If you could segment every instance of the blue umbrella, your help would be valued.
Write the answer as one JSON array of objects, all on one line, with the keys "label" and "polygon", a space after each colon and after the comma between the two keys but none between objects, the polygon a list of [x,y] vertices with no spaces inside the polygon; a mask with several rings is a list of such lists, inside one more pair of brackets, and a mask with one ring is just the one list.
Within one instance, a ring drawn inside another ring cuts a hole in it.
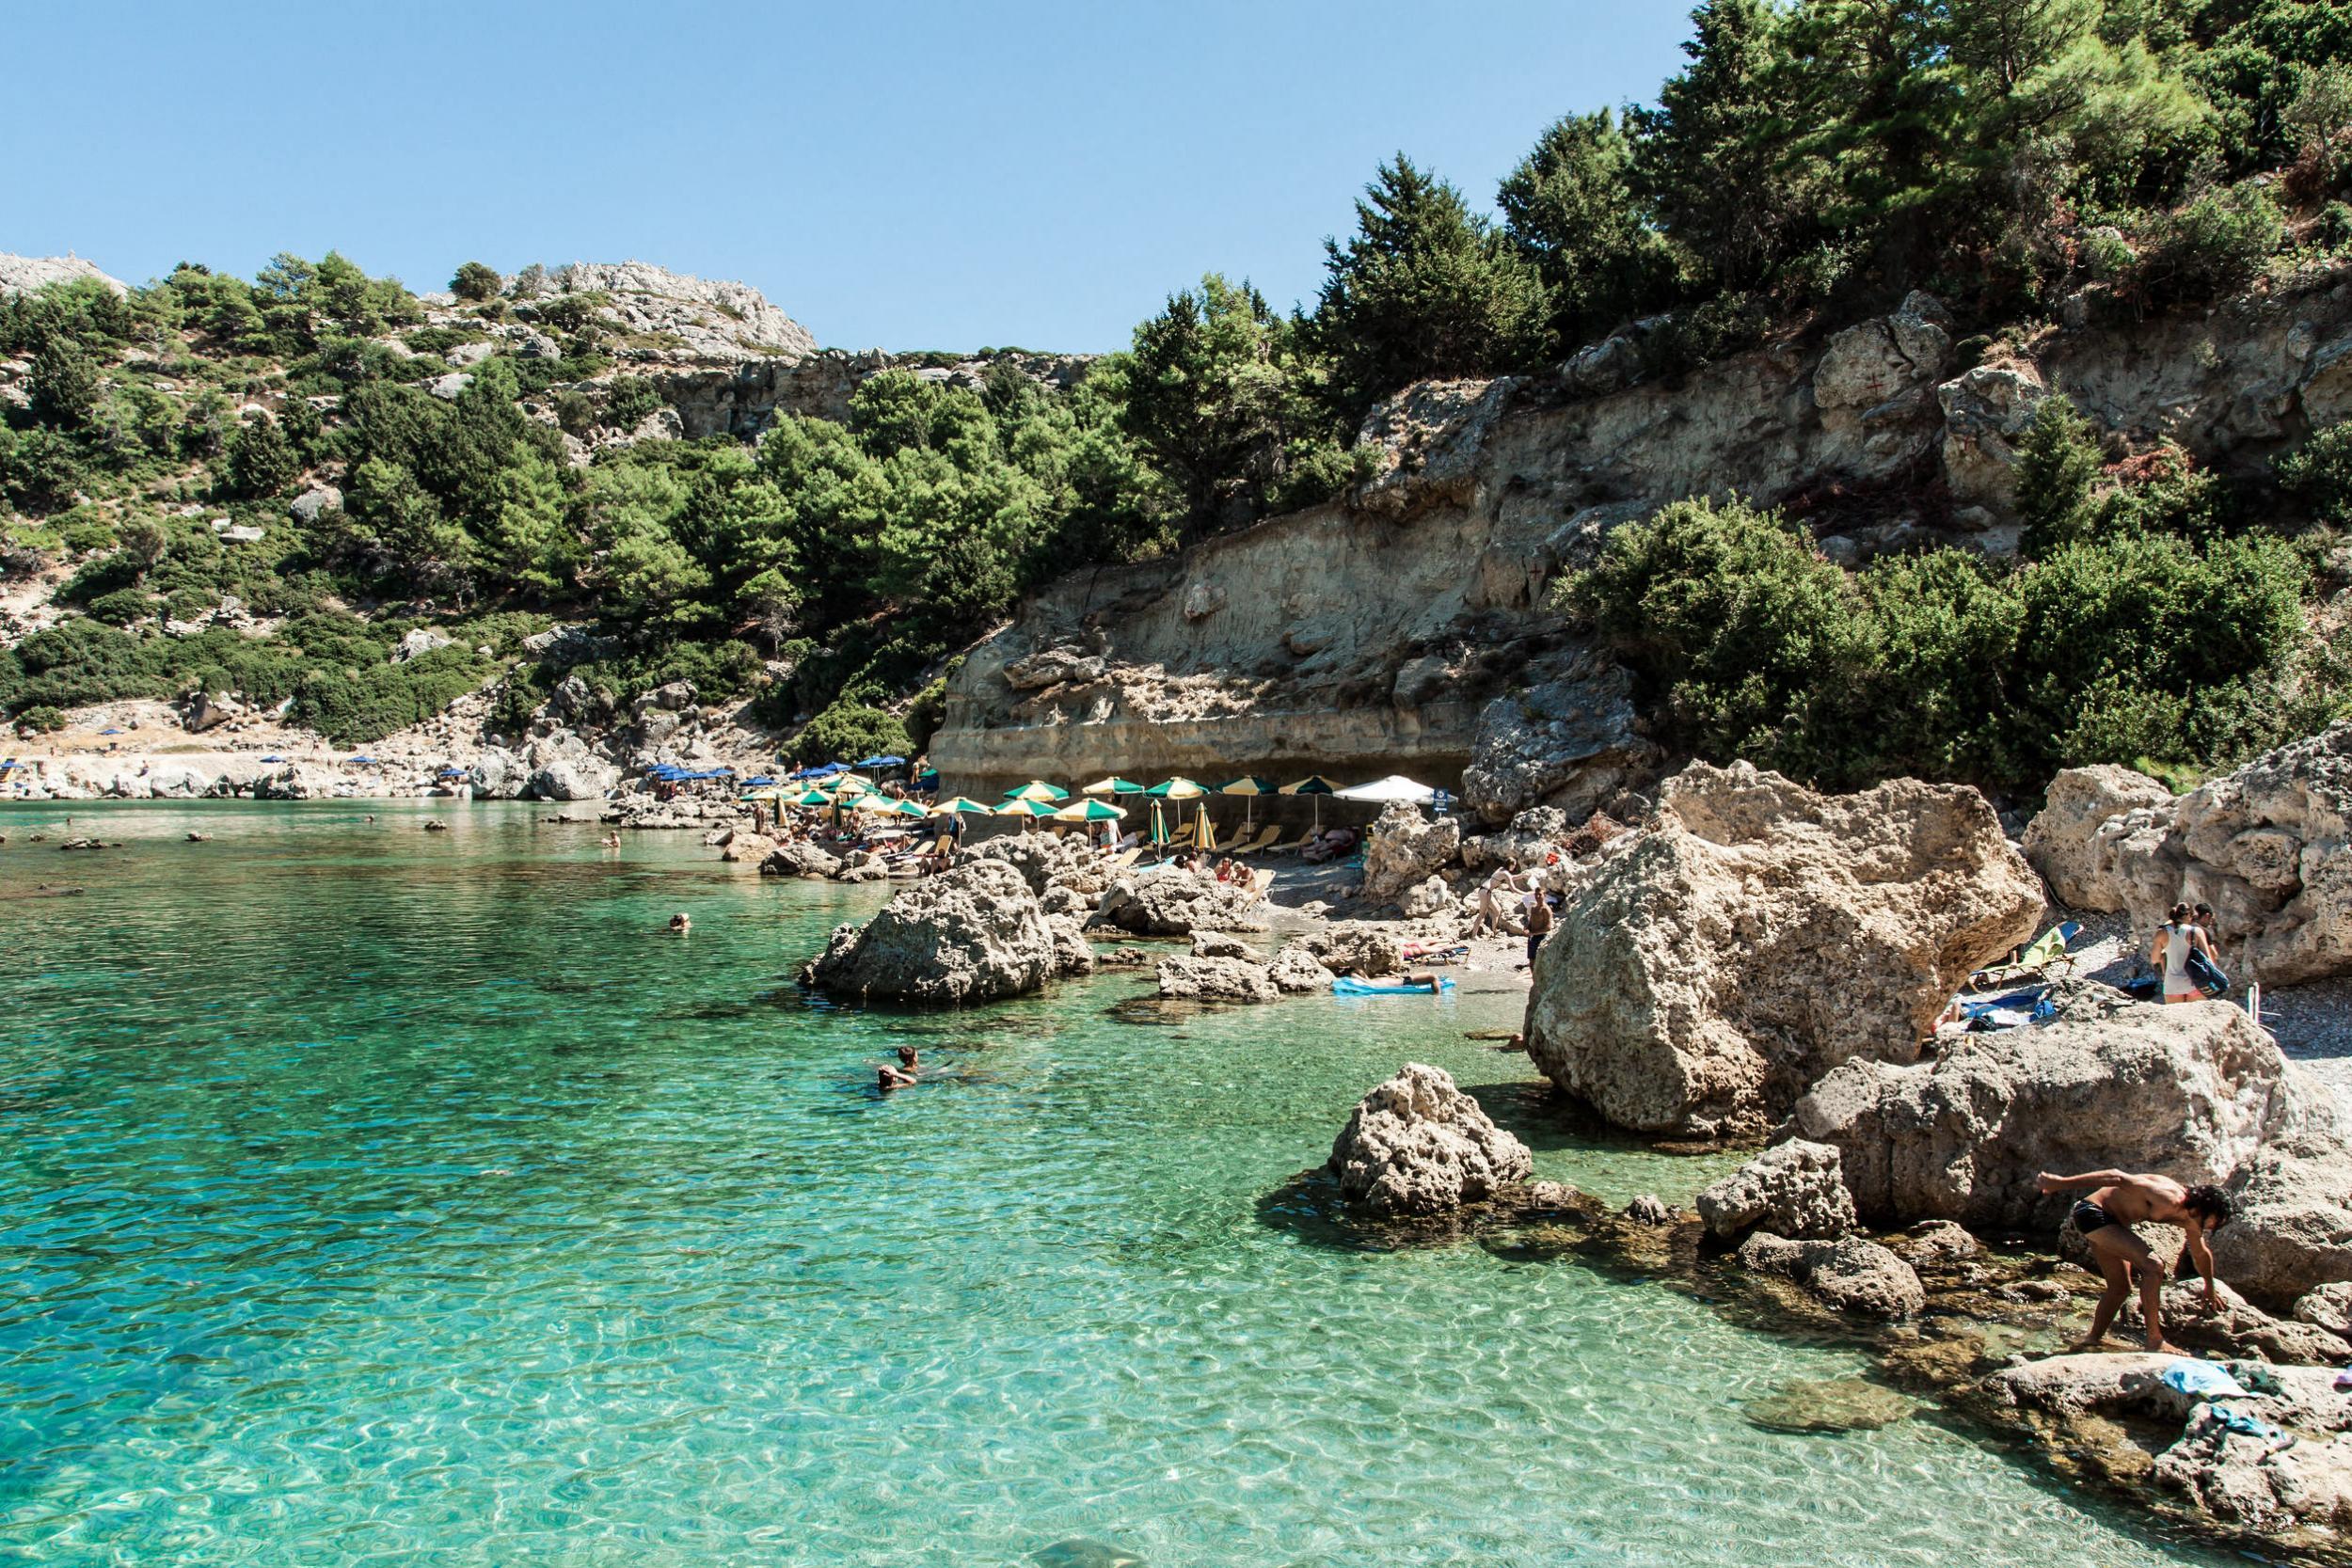
[{"label": "blue umbrella", "polygon": [[446,778],[451,777],[469,777],[469,769],[453,766],[446,767],[439,770],[438,776]]},{"label": "blue umbrella", "polygon": [[112,736],[120,735],[126,732],[119,728],[109,727],[97,732],[103,736]]},{"label": "blue umbrella", "polygon": [[380,766],[378,760],[373,757],[362,754],[356,754],[347,760],[350,765],[373,766]]},{"label": "blue umbrella", "polygon": [[852,766],[859,768],[884,768],[901,766],[905,759],[897,755],[874,755],[862,760]]},{"label": "blue umbrella", "polygon": [[777,784],[779,781],[772,777],[766,775],[758,775],[747,780],[747,787],[755,787],[771,786]]}]

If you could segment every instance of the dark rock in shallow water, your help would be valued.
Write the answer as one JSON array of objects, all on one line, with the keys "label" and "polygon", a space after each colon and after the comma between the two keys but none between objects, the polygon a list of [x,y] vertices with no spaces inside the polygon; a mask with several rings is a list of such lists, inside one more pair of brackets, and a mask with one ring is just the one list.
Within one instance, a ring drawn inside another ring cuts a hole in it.
[{"label": "dark rock in shallow water", "polygon": [[1820,1380],[1795,1380],[1779,1386],[1771,1394],[1745,1402],[1741,1409],[1751,1423],[1769,1431],[1803,1433],[1830,1433],[1880,1429],[1911,1417],[1916,1406],[1901,1394],[1858,1378]]},{"label": "dark rock in shallow water", "polygon": [[1043,1568],[1144,1568],[1144,1559],[1121,1547],[1087,1538],[1072,1538],[1049,1545],[1030,1555],[1030,1560]]}]

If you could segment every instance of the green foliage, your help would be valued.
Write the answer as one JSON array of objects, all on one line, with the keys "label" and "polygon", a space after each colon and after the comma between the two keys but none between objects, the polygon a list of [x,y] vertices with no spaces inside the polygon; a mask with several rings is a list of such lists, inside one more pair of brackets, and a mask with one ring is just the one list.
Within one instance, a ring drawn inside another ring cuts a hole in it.
[{"label": "green foliage", "polygon": [[426,720],[480,685],[490,670],[467,648],[453,646],[430,651],[398,664],[385,663],[363,669],[321,669],[305,677],[295,691],[290,719],[317,731],[338,744],[365,743]]},{"label": "green foliage", "polygon": [[818,714],[787,745],[787,754],[794,763],[804,767],[834,760],[853,762],[868,755],[911,755],[914,747],[904,724],[889,712],[869,706],[837,704]]},{"label": "green foliage", "polygon": [[664,405],[664,401],[651,379],[640,376],[618,376],[607,386],[605,414],[602,422],[625,431],[633,430]]},{"label": "green foliage", "polygon": [[2054,394],[2042,400],[2022,447],[2016,469],[2016,509],[2023,527],[2022,550],[2028,559],[2039,559],[2081,536],[2090,517],[2090,499],[2102,468],[2092,426],[2063,394]]},{"label": "green foliage", "polygon": [[1311,323],[1311,340],[1330,362],[1337,405],[1353,416],[1388,392],[1422,378],[1483,376],[1530,364],[1547,346],[1551,304],[1534,265],[1487,220],[1472,213],[1456,188],[1419,168],[1402,154],[1381,166],[1357,206],[1358,232],[1344,244],[1327,239],[1327,279]]},{"label": "green foliage", "polygon": [[2268,189],[2248,181],[2233,186],[2206,190],[2157,221],[2140,255],[2139,281],[2150,301],[2162,306],[2204,302],[2246,286],[2259,275],[2285,238],[2284,219]]},{"label": "green foliage", "polygon": [[69,431],[77,430],[87,425],[98,401],[99,382],[95,362],[77,341],[62,335],[51,335],[34,355],[26,379],[28,408],[35,420],[51,428]]},{"label": "green foliage", "polygon": [[247,420],[229,441],[228,480],[230,492],[245,499],[264,499],[278,494],[298,475],[301,466],[299,456],[276,421],[266,412]]},{"label": "green foliage", "polygon": [[1566,351],[1670,300],[1677,283],[1676,260],[1662,233],[1646,221],[1632,187],[1633,147],[1610,110],[1565,117],[1548,129],[1532,152],[1502,181],[1497,197],[1510,239],[1533,264],[1549,290],[1552,347]]},{"label": "green foliage", "polygon": [[2280,459],[2274,467],[2280,483],[2304,504],[2315,520],[2336,528],[2352,527],[2352,421],[2340,421],[2314,434],[2300,449]]},{"label": "green foliage", "polygon": [[72,506],[84,481],[82,467],[70,441],[55,431],[39,427],[17,434],[0,426],[0,489],[16,507],[36,515],[44,515]]},{"label": "green foliage", "polygon": [[1597,566],[1563,583],[1560,602],[1626,660],[1661,708],[1670,741],[1708,757],[1741,757],[1840,788],[1903,772],[2030,788],[2058,767],[2150,758],[2219,764],[2326,721],[2342,701],[2318,662],[2301,612],[2308,574],[2291,548],[2271,537],[2191,538],[2140,530],[2093,533],[2058,546],[2046,559],[2004,576],[1954,550],[1878,562],[1852,579],[1815,555],[1803,532],[1773,513],[1686,500],[1613,536]]},{"label": "green foliage", "polygon": [[496,297],[502,288],[503,280],[498,270],[479,261],[469,261],[458,267],[450,284],[451,292],[459,298],[478,302]]},{"label": "green foliage", "polygon": [[1260,509],[1295,465],[1292,442],[1313,439],[1323,425],[1304,395],[1294,332],[1255,290],[1211,273],[1197,289],[1170,295],[1164,311],[1136,327],[1130,353],[1109,372],[1117,380],[1119,427],[1151,464],[1175,485],[1188,518],[1198,527],[1210,523],[1232,499]]},{"label": "green foliage", "polygon": [[63,729],[65,722],[64,715],[55,706],[42,705],[28,707],[16,716],[16,723],[23,732],[29,736],[54,732]]}]

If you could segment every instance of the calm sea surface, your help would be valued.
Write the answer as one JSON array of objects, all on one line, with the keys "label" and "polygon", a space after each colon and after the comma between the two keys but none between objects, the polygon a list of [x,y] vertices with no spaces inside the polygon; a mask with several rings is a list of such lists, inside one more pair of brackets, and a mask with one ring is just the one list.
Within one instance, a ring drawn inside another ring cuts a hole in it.
[{"label": "calm sea surface", "polygon": [[[637,835],[616,855],[530,807],[360,805],[41,806],[0,813],[0,1563],[174,1565],[695,1565],[1106,1562],[1119,1551],[1166,1568],[1296,1564],[2115,1565],[2210,1560],[1930,1418],[1850,1436],[1782,1436],[1750,1425],[1740,1405],[1791,1380],[1852,1374],[1862,1357],[1739,1330],[1687,1296],[1560,1263],[1509,1262],[1473,1244],[1391,1253],[1343,1249],[1261,1209],[1266,1193],[1322,1157],[1355,1099],[1408,1058],[1440,1063],[1537,1146],[1539,1170],[1621,1200],[1648,1188],[1684,1198],[1713,1167],[1581,1144],[1548,1125],[1525,1064],[1462,1037],[1516,1020],[1516,996],[1295,1002],[1150,1027],[1109,1016],[1143,981],[1117,974],[1017,1004],[933,1016],[841,1011],[799,994],[790,975],[833,924],[876,906],[875,891],[757,882],[680,836]],[[873,1065],[911,1039],[936,1079],[884,1100],[871,1090]],[[66,831],[130,841],[100,855],[55,852]]]}]

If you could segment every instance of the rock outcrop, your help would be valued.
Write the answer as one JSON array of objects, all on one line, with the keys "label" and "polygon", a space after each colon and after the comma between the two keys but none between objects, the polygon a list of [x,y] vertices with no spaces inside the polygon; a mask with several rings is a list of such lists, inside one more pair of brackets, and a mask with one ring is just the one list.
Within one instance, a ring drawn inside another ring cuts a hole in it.
[{"label": "rock outcrop", "polygon": [[1295,951],[1330,974],[1375,977],[1399,974],[1403,969],[1402,942],[1394,926],[1384,922],[1340,921],[1310,932],[1285,945],[1284,955]]},{"label": "rock outcrop", "polygon": [[1773,1147],[1697,1194],[1696,1207],[1710,1234],[1730,1239],[1755,1227],[1787,1238],[1800,1240],[1836,1239],[1852,1230],[1856,1223],[1856,1209],[1840,1175],[1840,1156],[1837,1148],[1799,1139]]},{"label": "rock outcrop", "polygon": [[1197,930],[1261,932],[1268,928],[1263,898],[1254,890],[1215,881],[1171,866],[1122,877],[1104,895],[1095,917],[1096,923],[1142,936],[1187,936]]},{"label": "rock outcrop", "polygon": [[1396,903],[1411,890],[1454,863],[1459,855],[1462,827],[1458,818],[1446,816],[1430,819],[1417,807],[1397,802],[1385,808],[1367,837],[1360,896],[1373,905]]},{"label": "rock outcrop", "polygon": [[[2282,985],[2352,972],[2352,721],[2268,753],[2177,799],[2153,793],[2163,786],[2119,769],[2074,770],[2053,782],[2050,806],[2028,827],[2027,841],[2062,897],[2080,908],[2129,911],[2140,934],[2152,933],[2174,900],[2211,903],[2225,958],[2243,964],[2247,977]],[[2120,810],[2095,815],[2110,800]]]},{"label": "rock outcrop", "polygon": [[1361,1101],[1335,1142],[1329,1163],[1344,1199],[1376,1216],[1436,1214],[1492,1197],[1504,1185],[1526,1180],[1532,1172],[1532,1157],[1518,1138],[1495,1126],[1473,1098],[1461,1091],[1443,1069],[1410,1063]]},{"label": "rock outcrop", "polygon": [[814,879],[830,878],[842,867],[840,859],[818,845],[803,840],[776,846],[758,864],[761,875]]},{"label": "rock outcrop", "polygon": [[860,998],[935,1004],[969,1004],[1014,996],[1038,990],[1065,969],[1053,928],[1021,874],[1008,863],[988,861],[957,868],[914,883],[901,891],[863,927],[847,924],[835,929],[823,955],[810,967],[809,979],[823,990]]},{"label": "rock outcrop", "polygon": [[1902,1065],[1857,1056],[1828,1073],[1796,1102],[1789,1123],[1796,1137],[1834,1147],[1861,1218],[1875,1225],[1947,1218],[1979,1231],[2056,1230],[2074,1199],[2039,1192],[2038,1174],[2109,1168],[2164,1173],[2186,1183],[2215,1182],[2234,1197],[2239,1214],[2211,1243],[2221,1275],[2258,1297],[2286,1303],[2325,1281],[2352,1278],[2352,1166],[2330,1090],[2292,1065],[2239,1008],[2218,1002],[2164,1006],[2134,1003],[2106,988],[2077,981],[2056,994],[2057,1016],[2042,1025],[1959,1037],[1930,1063]]},{"label": "rock outcrop", "polygon": [[[1994,1371],[1971,1387],[1967,1402],[1980,1413],[2063,1448],[2107,1480],[2132,1490],[2151,1490],[2223,1527],[2256,1533],[2290,1548],[2338,1547],[2343,1530],[2352,1528],[2352,1407],[2332,1387],[2330,1371],[2223,1362],[2249,1392],[2218,1400],[2198,1400],[2165,1386],[2161,1375],[2177,1358],[2156,1354],[2106,1353],[2055,1356]],[[2252,1418],[2294,1438],[2288,1445],[2233,1430],[2220,1415],[2225,1410]]]},{"label": "rock outcrop", "polygon": [[1172,957],[1161,959],[1157,967],[1158,995],[1168,999],[1269,1003],[1278,1000],[1280,993],[1266,965],[1238,957]]},{"label": "rock outcrop", "polygon": [[1856,1235],[1836,1240],[1799,1241],[1758,1230],[1740,1246],[1738,1262],[1751,1271],[1788,1277],[1837,1311],[1880,1318],[1901,1319],[1916,1316],[1926,1306],[1925,1290],[1915,1269],[1888,1248]]},{"label": "rock outcrop", "polygon": [[2111,889],[2114,873],[2099,837],[2100,829],[2113,817],[2137,810],[2169,804],[2173,793],[2158,780],[2112,764],[2060,770],[2047,788],[2044,807],[2028,825],[2021,844],[2029,862],[2042,874],[2056,901],[2076,909],[2121,909]]},{"label": "rock outcrop", "polygon": [[2005,840],[1994,811],[1975,790],[1897,780],[1857,796],[1824,797],[1743,764],[1725,769],[1696,764],[1662,786],[1658,828],[1613,843],[1579,880],[1535,966],[1526,1033],[1533,1062],[1557,1085],[1623,1128],[1704,1139],[1766,1131],[1823,1071],[1855,1055],[1906,1062],[1969,971],[2030,937],[2043,903],[2039,879]]},{"label": "rock outcrop", "polygon": [[1500,825],[1529,810],[1556,809],[1566,818],[1581,821],[1629,789],[1644,787],[1654,778],[1662,752],[1642,733],[1627,672],[1587,649],[1542,657],[1530,665],[1521,687],[1489,700],[1477,718],[1460,790],[1465,807],[1486,823]]}]

